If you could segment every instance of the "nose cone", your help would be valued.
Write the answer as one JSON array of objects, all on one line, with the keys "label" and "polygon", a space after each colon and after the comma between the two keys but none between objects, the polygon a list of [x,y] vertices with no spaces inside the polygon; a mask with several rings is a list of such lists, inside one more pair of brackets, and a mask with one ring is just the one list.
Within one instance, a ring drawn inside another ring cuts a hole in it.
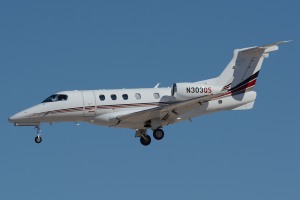
[{"label": "nose cone", "polygon": [[8,121],[12,123],[15,123],[20,122],[26,118],[26,113],[24,112],[20,112],[8,118]]},{"label": "nose cone", "polygon": [[33,126],[39,124],[39,122],[33,117],[33,113],[31,109],[26,109],[8,118],[8,121],[12,123],[16,126]]},{"label": "nose cone", "polygon": [[8,118],[8,120],[9,122],[14,123],[17,119],[18,118],[14,115]]}]

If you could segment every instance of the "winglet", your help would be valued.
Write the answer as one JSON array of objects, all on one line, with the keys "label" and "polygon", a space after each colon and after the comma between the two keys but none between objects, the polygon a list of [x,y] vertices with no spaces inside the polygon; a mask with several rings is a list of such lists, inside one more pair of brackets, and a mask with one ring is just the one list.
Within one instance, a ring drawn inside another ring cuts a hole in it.
[{"label": "winglet", "polygon": [[262,48],[266,47],[275,46],[286,43],[290,42],[293,40],[289,40],[285,41],[281,41],[271,44],[261,46]]},{"label": "winglet", "polygon": [[279,49],[278,45],[290,42],[293,40],[288,40],[286,41],[281,41],[271,44],[261,46],[258,48],[265,49],[265,53],[264,56],[267,57],[268,57],[268,53],[275,51],[277,51]]},{"label": "winglet", "polygon": [[157,83],[154,88],[158,88],[160,84],[161,83]]},{"label": "winglet", "polygon": [[265,49],[265,53],[266,53],[278,50],[278,45],[290,42],[293,40],[288,40],[286,41],[281,41],[271,44],[260,46],[259,48]]}]

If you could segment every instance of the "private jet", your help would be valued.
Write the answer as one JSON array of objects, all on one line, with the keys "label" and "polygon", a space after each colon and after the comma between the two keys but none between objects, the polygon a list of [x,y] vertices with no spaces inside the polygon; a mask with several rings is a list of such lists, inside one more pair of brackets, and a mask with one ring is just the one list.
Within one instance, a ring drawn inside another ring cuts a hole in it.
[{"label": "private jet", "polygon": [[257,95],[254,89],[263,61],[268,57],[270,52],[278,50],[278,46],[289,41],[282,41],[272,44],[238,49],[234,50],[232,59],[223,71],[219,76],[211,79],[194,82],[185,82],[175,83],[170,87],[164,88],[160,88],[158,83],[154,88],[132,89],[92,90],[80,90],[58,92],[50,96],[39,104],[24,110],[10,117],[8,120],[16,126],[32,126],[36,128],[37,133],[35,139],[35,143],[41,143],[42,139],[40,125],[43,123],[70,122],[85,122],[97,125],[112,127],[129,128],[135,130],[135,136],[140,138],[140,143],[146,146],[151,143],[151,137],[146,133],[150,129],[155,139],[160,140],[164,138],[164,134],[163,127],[206,114],[227,110],[245,110],[252,109]]}]

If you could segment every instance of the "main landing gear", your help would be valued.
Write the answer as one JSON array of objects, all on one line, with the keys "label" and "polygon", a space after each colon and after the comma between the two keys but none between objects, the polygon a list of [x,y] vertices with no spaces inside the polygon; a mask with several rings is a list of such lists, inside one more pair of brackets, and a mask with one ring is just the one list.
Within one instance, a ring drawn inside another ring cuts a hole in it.
[{"label": "main landing gear", "polygon": [[[140,143],[145,146],[148,146],[151,142],[151,138],[148,134],[147,136],[147,130],[145,129],[140,129],[136,131],[136,135],[134,136],[139,137],[140,137]],[[160,140],[163,139],[164,135],[164,131],[162,129],[158,128],[153,131],[153,136],[156,140]]]},{"label": "main landing gear", "polygon": [[148,135],[144,135],[146,136],[141,136],[140,139],[140,143],[145,146],[148,146],[151,142],[151,137]]},{"label": "main landing gear", "polygon": [[39,126],[37,126],[35,127],[37,131],[37,135],[34,140],[36,140],[34,141],[38,144],[42,142],[42,137],[40,136],[42,132]]},{"label": "main landing gear", "polygon": [[156,140],[160,140],[163,139],[164,135],[164,131],[161,129],[157,129],[153,131],[153,136]]}]

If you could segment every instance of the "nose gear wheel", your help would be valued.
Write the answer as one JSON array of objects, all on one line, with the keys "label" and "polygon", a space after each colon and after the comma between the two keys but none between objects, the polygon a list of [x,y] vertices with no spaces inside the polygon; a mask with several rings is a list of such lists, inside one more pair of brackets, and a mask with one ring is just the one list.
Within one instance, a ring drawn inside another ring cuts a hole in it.
[{"label": "nose gear wheel", "polygon": [[42,137],[38,136],[35,137],[35,142],[38,144],[42,142]]}]

